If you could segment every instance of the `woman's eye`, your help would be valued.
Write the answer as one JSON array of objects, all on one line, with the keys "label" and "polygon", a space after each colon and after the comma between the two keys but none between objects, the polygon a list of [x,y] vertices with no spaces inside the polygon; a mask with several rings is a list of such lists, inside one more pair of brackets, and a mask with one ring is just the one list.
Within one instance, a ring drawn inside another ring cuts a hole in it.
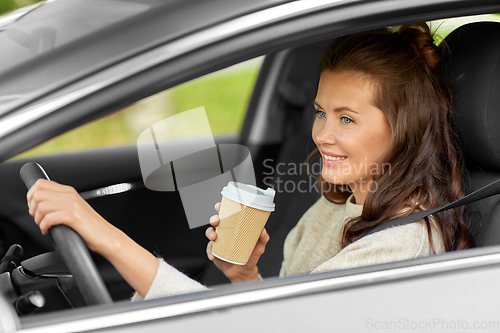
[{"label": "woman's eye", "polygon": [[349,124],[353,122],[353,120],[345,116],[342,116],[341,119],[342,122],[346,124]]},{"label": "woman's eye", "polygon": [[326,113],[322,111],[318,110],[316,110],[317,115],[319,118],[323,118],[326,117]]}]

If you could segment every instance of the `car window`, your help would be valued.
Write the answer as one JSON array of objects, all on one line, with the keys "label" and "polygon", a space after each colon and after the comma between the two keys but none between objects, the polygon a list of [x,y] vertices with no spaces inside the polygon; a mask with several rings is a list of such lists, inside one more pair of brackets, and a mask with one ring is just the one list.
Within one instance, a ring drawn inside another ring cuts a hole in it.
[{"label": "car window", "polygon": [[486,14],[484,15],[478,15],[461,17],[439,20],[432,21],[428,22],[432,30],[434,31],[438,38],[436,38],[438,43],[452,32],[456,28],[469,23],[476,22],[492,21],[496,22],[500,22],[500,14]]},{"label": "car window", "polygon": [[[61,135],[16,157],[17,158],[83,150],[95,148],[135,144],[140,134],[150,126],[170,116],[199,107],[204,107],[210,126],[213,135],[234,134],[239,132],[245,116],[247,107],[263,58],[261,57],[244,62],[188,82],[146,98],[115,113]],[[200,131],[197,127],[187,123],[186,126],[163,136],[162,139],[197,136]]]}]

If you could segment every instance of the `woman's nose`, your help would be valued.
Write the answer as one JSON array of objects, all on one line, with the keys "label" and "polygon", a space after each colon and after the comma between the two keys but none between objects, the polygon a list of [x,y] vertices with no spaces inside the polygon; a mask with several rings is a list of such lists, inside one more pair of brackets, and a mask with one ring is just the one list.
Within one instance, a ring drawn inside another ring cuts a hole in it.
[{"label": "woman's nose", "polygon": [[323,125],[319,125],[315,132],[315,138],[316,144],[321,145],[331,145],[336,144],[336,140],[335,131],[332,125],[329,126],[328,124],[321,124]]}]

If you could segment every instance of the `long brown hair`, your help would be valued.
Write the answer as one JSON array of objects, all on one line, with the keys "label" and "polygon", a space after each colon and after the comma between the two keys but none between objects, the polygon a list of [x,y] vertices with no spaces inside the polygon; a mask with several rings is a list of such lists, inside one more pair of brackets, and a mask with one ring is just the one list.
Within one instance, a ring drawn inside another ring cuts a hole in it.
[{"label": "long brown hair", "polygon": [[[454,135],[451,128],[452,99],[450,89],[438,73],[439,55],[428,26],[424,23],[401,26],[397,33],[387,29],[365,32],[340,38],[325,52],[319,71],[345,71],[363,75],[373,82],[376,88],[374,104],[385,113],[392,130],[392,141],[377,175],[373,175],[374,183],[365,200],[361,216],[352,219],[345,224],[342,240],[342,248],[360,238],[372,227],[392,218],[408,215],[419,210],[442,206],[462,197],[464,193],[460,172],[460,163],[454,143]],[[472,246],[472,239],[464,220],[464,211],[463,207],[432,215],[442,235],[446,251],[468,248]],[[346,186],[337,186],[326,181],[319,175],[318,182],[325,198],[333,203],[345,203],[351,193]],[[434,252],[430,222],[427,217],[425,221],[431,246]],[[317,148],[307,158],[308,163],[320,155]]]}]

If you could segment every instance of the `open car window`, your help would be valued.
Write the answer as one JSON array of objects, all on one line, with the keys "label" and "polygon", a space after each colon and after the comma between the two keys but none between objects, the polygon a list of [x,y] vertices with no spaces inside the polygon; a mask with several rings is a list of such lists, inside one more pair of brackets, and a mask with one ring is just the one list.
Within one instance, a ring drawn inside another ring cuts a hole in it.
[{"label": "open car window", "polygon": [[[154,95],[138,102],[115,113],[59,136],[16,157],[20,158],[59,153],[73,152],[91,149],[136,144],[140,134],[149,127],[171,116],[200,107],[204,107],[210,124],[210,128],[213,135],[239,135],[248,105],[262,62],[264,58],[256,58],[188,82]],[[179,128],[164,135],[164,140],[194,137],[199,136],[202,129],[196,126],[196,120],[191,123],[188,118]]]}]

